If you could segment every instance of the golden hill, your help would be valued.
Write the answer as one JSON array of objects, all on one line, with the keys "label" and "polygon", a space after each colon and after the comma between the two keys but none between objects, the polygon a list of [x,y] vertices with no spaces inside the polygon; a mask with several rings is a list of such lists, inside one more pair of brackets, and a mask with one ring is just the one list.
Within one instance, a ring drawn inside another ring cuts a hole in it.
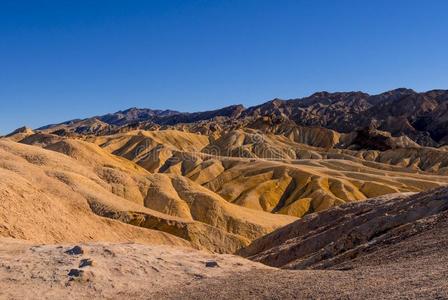
[{"label": "golden hill", "polygon": [[[64,155],[30,146],[0,140],[0,171],[1,175],[0,188],[0,236],[26,239],[41,243],[103,240],[108,241],[127,241],[132,240],[151,243],[160,243],[187,246],[188,242],[165,233],[152,230],[146,230],[128,225],[108,218],[101,218],[92,212],[89,201],[112,199],[122,199],[110,193],[108,185],[97,176],[91,169]],[[134,206],[128,201],[130,209]]]},{"label": "golden hill", "polygon": [[140,164],[148,170],[152,172],[158,171],[168,158],[172,156],[173,151],[199,152],[210,142],[207,136],[183,132],[173,130],[153,131],[143,131],[133,131],[128,133],[97,137],[93,141],[106,150],[112,153],[126,158]]},{"label": "golden hill", "polygon": [[[176,239],[173,235],[189,241],[193,246],[220,252],[233,252],[250,241],[294,220],[292,217],[257,212],[228,203],[218,195],[185,178],[172,175],[154,175],[126,159],[115,156],[90,143],[68,139],[48,146],[44,149],[6,141],[0,141],[2,181],[2,206],[1,224],[6,224],[0,235],[43,242],[106,240],[116,241],[125,240],[147,241],[152,239],[187,245],[186,241]],[[167,201],[160,207],[161,195],[165,196]],[[155,229],[169,234],[151,231],[146,229]]]},{"label": "golden hill", "polygon": [[[446,150],[424,147],[391,149],[386,151],[372,150],[357,151],[345,149],[315,147],[295,142],[298,138],[270,133],[263,134],[258,130],[248,128],[223,132],[217,138],[204,135],[174,130],[163,130],[149,131],[139,130],[111,135],[82,137],[90,143],[82,143],[91,150],[82,153],[89,153],[84,160],[91,164],[87,159],[95,157],[95,161],[103,160],[107,157],[117,160],[117,156],[123,157],[122,163],[134,165],[130,160],[150,172],[170,174],[170,178],[152,176],[157,184],[165,181],[170,191],[162,191],[158,186],[153,194],[159,193],[166,200],[147,203],[147,206],[162,212],[185,218],[192,218],[187,204],[179,200],[177,195],[179,191],[172,186],[186,177],[198,184],[190,189],[201,191],[205,188],[222,203],[222,198],[230,203],[255,210],[300,217],[308,213],[320,211],[340,204],[398,192],[418,192],[448,184],[447,173],[448,159]],[[70,155],[79,160],[82,156],[64,150],[60,143],[73,143],[73,139],[40,133],[28,137],[20,142],[38,145],[41,138],[43,147]],[[135,192],[136,186],[125,192],[134,194],[135,202],[143,205],[145,196]],[[314,132],[316,137],[323,134],[316,129],[311,129],[310,135]],[[93,154],[101,150],[101,156]]]},{"label": "golden hill", "polygon": [[[188,172],[189,169],[181,167],[177,169],[187,170],[184,175],[193,180],[197,180],[206,187],[217,193],[230,202],[254,209],[298,216],[302,216],[307,213],[323,210],[342,203],[362,200],[381,195],[400,192],[418,192],[444,185],[448,183],[448,179],[444,176],[429,174],[418,174],[390,168],[379,169],[362,165],[351,161],[330,159],[326,160],[301,160],[290,164],[279,161],[273,161],[234,159],[223,159],[219,161],[214,158],[201,161]],[[199,176],[202,172],[208,175],[205,179]]]},{"label": "golden hill", "polygon": [[448,184],[448,178],[444,176],[448,162],[445,150],[421,147],[415,148],[400,148],[383,151],[356,151],[336,148],[326,149],[300,144],[283,135],[262,134],[257,130],[234,130],[223,134],[217,139],[197,134],[172,130],[146,131],[135,131],[109,136],[91,137],[87,138],[110,152],[133,161],[152,172],[180,175],[189,178],[233,204],[256,210],[290,215],[299,217],[311,212],[320,211],[342,203],[356,201],[387,194],[401,192],[418,192]]}]

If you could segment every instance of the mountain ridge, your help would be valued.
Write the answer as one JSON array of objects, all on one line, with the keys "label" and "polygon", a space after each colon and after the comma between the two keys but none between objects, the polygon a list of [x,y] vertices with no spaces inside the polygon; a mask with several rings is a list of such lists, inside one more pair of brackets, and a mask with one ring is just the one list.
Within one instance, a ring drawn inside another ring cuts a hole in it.
[{"label": "mountain ridge", "polygon": [[421,146],[440,147],[448,144],[448,90],[436,89],[420,93],[411,89],[399,88],[375,95],[370,95],[361,91],[349,92],[318,92],[306,97],[282,100],[278,98],[247,108],[240,104],[225,107],[213,110],[197,112],[181,112],[174,110],[163,110],[143,108],[132,108],[100,116],[83,119],[75,119],[57,124],[47,125],[36,129],[51,133],[63,129],[58,135],[63,135],[71,132],[83,134],[91,134],[102,135],[114,132],[121,132],[131,129],[144,129],[165,126],[179,126],[183,124],[196,124],[203,127],[204,123],[216,121],[219,125],[224,122],[233,122],[238,125],[266,117],[279,119],[279,122],[291,122],[297,126],[320,127],[333,130],[339,133],[348,133],[368,129],[378,130],[390,133],[394,137],[406,136]]}]

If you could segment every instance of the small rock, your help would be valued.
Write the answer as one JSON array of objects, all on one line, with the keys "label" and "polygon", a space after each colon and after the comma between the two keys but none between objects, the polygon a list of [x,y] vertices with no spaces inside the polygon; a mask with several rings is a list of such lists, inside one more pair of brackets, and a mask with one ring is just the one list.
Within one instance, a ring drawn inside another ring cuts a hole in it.
[{"label": "small rock", "polygon": [[68,274],[68,276],[73,277],[80,277],[82,276],[84,272],[83,270],[75,269],[71,269]]},{"label": "small rock", "polygon": [[66,251],[65,252],[66,254],[71,255],[80,255],[84,254],[84,250],[79,246],[77,246],[73,247],[73,248]]},{"label": "small rock", "polygon": [[93,280],[94,278],[94,274],[91,272],[78,269],[71,269],[68,274],[69,278],[68,283],[73,282],[89,282]]},{"label": "small rock", "polygon": [[210,268],[219,267],[218,263],[215,261],[207,261],[205,265],[206,267]]},{"label": "small rock", "polygon": [[88,259],[82,259],[79,264],[79,268],[81,268],[89,266],[93,266],[94,263],[92,259],[86,258]]}]

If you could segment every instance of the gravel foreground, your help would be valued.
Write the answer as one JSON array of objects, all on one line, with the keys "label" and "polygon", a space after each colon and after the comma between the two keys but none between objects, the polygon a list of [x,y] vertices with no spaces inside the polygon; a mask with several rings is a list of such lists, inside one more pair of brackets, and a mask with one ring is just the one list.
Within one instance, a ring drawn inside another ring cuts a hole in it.
[{"label": "gravel foreground", "polygon": [[6,239],[1,240],[0,253],[0,299],[65,299],[70,298],[85,299],[89,298],[102,299],[377,299],[381,298],[394,299],[448,299],[448,259],[445,242],[434,244],[430,234],[425,238],[413,237],[421,240],[423,247],[415,249],[415,255],[392,255],[400,249],[390,249],[370,260],[366,257],[344,270],[299,270],[295,271],[275,269],[232,255],[218,255],[180,247],[160,246],[151,246],[136,244],[98,244],[80,245],[78,249],[71,245],[32,245],[18,240]]}]

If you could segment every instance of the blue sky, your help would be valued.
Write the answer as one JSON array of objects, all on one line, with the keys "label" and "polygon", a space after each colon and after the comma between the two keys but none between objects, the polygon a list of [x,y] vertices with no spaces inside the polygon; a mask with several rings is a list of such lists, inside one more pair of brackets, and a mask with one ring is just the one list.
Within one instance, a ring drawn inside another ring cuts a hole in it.
[{"label": "blue sky", "polygon": [[448,1],[439,0],[368,0],[272,0],[207,1],[203,0],[118,1],[112,0],[78,1],[40,1],[0,0],[0,133],[6,133],[22,125],[34,127],[75,118],[107,113],[134,106],[189,111],[206,110],[239,103],[249,106],[277,97],[288,98],[304,96],[317,91],[342,91],[359,90],[375,93],[399,87],[408,87],[420,91],[438,88],[448,88]]}]

